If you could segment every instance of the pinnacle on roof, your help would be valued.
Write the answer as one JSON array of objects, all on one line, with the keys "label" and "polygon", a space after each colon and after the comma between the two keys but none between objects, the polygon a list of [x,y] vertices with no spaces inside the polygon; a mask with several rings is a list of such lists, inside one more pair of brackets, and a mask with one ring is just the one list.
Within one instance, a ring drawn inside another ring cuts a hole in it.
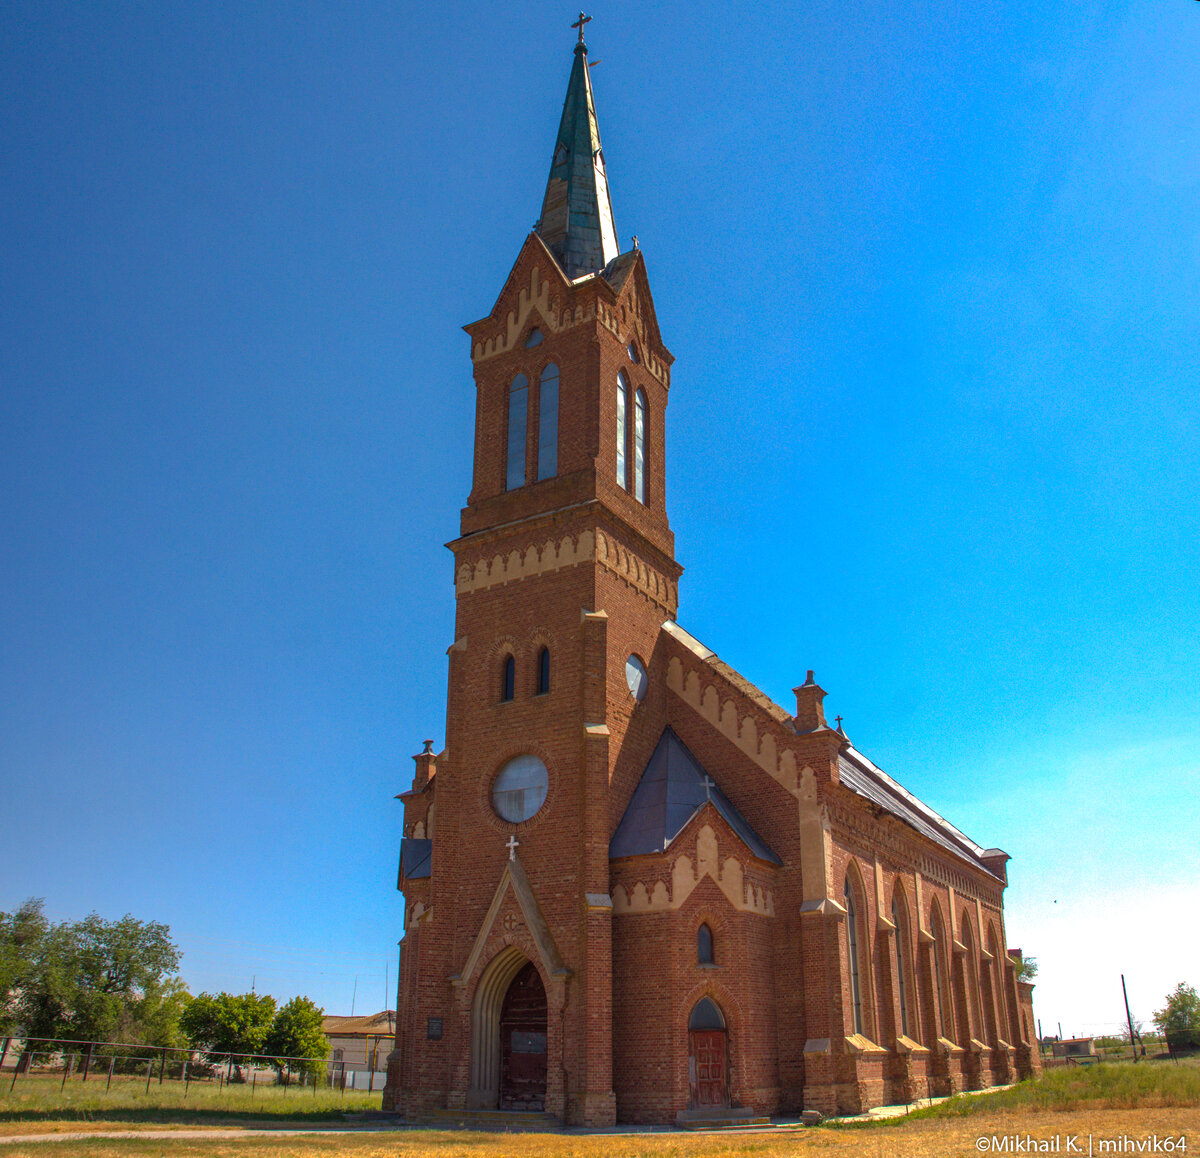
[{"label": "pinnacle on roof", "polygon": [[581,14],[578,22],[579,36],[554,151],[540,219],[535,229],[570,279],[598,271],[619,255],[619,250],[590,79],[583,25],[591,19]]}]

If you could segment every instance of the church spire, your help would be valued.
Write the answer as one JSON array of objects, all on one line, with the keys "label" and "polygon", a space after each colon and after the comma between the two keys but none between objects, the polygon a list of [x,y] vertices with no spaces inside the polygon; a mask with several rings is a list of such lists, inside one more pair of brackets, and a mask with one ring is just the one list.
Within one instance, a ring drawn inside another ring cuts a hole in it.
[{"label": "church spire", "polygon": [[591,84],[583,26],[591,19],[582,13],[573,27],[578,27],[579,37],[556,142],[541,215],[536,230],[570,279],[604,268],[619,252]]}]

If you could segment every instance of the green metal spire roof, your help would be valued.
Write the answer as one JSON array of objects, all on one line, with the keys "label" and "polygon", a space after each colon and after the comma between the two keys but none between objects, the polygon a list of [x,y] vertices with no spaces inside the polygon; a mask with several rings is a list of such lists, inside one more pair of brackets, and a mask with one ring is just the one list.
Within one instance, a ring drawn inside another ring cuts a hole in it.
[{"label": "green metal spire roof", "polygon": [[558,261],[570,279],[601,270],[618,255],[619,251],[589,73],[582,22],[556,142],[541,215],[536,230]]}]

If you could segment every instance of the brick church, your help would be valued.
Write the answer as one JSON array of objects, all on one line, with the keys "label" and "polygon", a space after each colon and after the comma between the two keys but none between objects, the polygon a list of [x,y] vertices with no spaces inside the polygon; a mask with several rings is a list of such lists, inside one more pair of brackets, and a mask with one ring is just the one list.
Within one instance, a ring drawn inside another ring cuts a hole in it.
[{"label": "brick church", "polygon": [[488,316],[468,326],[477,395],[473,484],[453,543],[457,627],[449,655],[446,747],[426,743],[404,803],[399,885],[405,899],[395,1051],[389,1057],[384,1106],[417,1118],[446,1110],[544,1111],[569,1124],[668,1123],[683,1114],[835,1113],[1009,1082],[1039,1070],[1030,985],[1017,980],[1018,953],[1005,949],[1006,853],[978,845],[871,762],[827,721],[813,672],[796,688],[794,710],[778,706],[678,623],[679,566],[665,504],[665,428],[673,359],[658,328],[643,252],[619,250],[581,23],[541,212]]}]

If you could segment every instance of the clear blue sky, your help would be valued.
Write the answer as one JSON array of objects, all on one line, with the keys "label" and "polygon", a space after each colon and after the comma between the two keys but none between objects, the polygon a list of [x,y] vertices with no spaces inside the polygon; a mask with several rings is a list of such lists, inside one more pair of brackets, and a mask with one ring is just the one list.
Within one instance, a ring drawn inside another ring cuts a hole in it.
[{"label": "clear blue sky", "polygon": [[[668,432],[668,503],[683,565],[680,622],[782,704],[812,667],[855,744],[980,842],[1012,853],[1008,937],[1042,961],[1036,1008],[1047,1028],[1099,1029],[1120,1019],[1120,971],[1143,1018],[1178,979],[1200,984],[1198,477],[1200,346],[1200,6],[1194,0],[890,5],[685,2],[595,8],[588,41],[621,245],[638,233],[675,366]],[[454,622],[449,541],[469,487],[474,394],[464,325],[487,313],[538,210],[571,60],[573,10],[552,4],[6,2],[0,9],[0,538],[0,909],[37,894],[56,918],[132,913],[172,925],[191,987],[309,994],[335,1013],[382,1008],[400,929],[397,802],[424,737],[444,738],[445,654]]]}]

